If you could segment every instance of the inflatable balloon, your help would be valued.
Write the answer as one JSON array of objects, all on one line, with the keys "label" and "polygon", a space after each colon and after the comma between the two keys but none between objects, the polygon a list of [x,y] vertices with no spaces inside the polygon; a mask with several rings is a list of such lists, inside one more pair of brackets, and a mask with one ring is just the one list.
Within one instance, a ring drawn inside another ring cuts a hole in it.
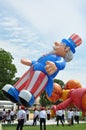
[{"label": "inflatable balloon", "polygon": [[78,88],[74,90],[72,90],[70,91],[68,96],[66,100],[65,100],[61,103],[58,105],[53,107],[54,111],[61,109],[64,109],[68,107],[71,103],[78,108],[83,111],[86,111],[86,88]]},{"label": "inflatable balloon", "polygon": [[76,80],[70,80],[66,83],[65,88],[66,89],[72,89],[81,88],[83,86],[80,84],[81,83]]},{"label": "inflatable balloon", "polygon": [[77,89],[77,88],[81,88],[83,86],[76,80],[69,80],[65,85],[63,90],[60,85],[56,83],[54,83],[53,92],[52,90],[52,94],[49,98],[48,95],[46,95],[48,99],[49,100],[54,103],[58,100],[60,99],[61,101],[65,101],[68,97],[70,90]]},{"label": "inflatable balloon", "polygon": [[47,94],[49,97],[52,95],[53,87],[53,78],[57,75],[59,71],[64,69],[66,65],[66,62],[68,62],[72,60],[73,59],[73,55],[75,52],[75,48],[81,44],[82,43],[82,39],[77,34],[73,34],[67,39],[62,39],[61,43],[55,42],[53,49],[51,52],[42,56],[36,61],[32,61],[24,59],[21,60],[21,64],[22,63],[26,65],[30,66],[29,70],[21,77],[17,83],[12,86],[13,85],[8,85],[8,84],[4,86],[2,90],[4,94],[10,100],[16,102],[20,102],[25,106],[29,106],[29,107],[33,105],[35,101],[36,97],[37,98],[45,89]]},{"label": "inflatable balloon", "polygon": [[[77,80],[69,80],[66,84],[66,86],[65,84],[66,90],[64,87],[64,91],[63,89],[62,94],[60,93],[58,93],[59,96],[57,97],[61,97],[56,100],[61,99],[62,101],[64,102],[62,102],[58,105],[54,105],[53,107],[54,111],[61,109],[65,109],[66,108],[72,104],[78,108],[83,111],[86,111],[86,88],[82,88],[81,84],[78,82],[75,81]],[[67,86],[70,82],[70,86],[69,84],[68,88],[67,90]],[[73,87],[72,85],[73,85],[74,85]],[[72,87],[71,89],[71,85]]]},{"label": "inflatable balloon", "polygon": [[48,100],[54,103],[59,99],[62,97],[62,89],[60,85],[56,83],[54,83],[53,88],[52,94],[49,98],[48,95],[46,95]]}]

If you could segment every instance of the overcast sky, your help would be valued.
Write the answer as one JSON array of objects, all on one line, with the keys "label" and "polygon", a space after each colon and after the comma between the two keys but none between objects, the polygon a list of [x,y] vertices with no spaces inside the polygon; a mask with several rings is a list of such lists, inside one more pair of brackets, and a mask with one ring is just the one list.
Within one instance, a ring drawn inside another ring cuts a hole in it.
[{"label": "overcast sky", "polygon": [[83,87],[86,87],[86,73],[85,75],[86,69],[86,53],[85,55],[86,49],[86,0],[0,0],[0,48],[2,48],[11,53],[14,58],[14,61],[13,61],[17,68],[17,72],[16,76],[22,76],[22,75],[28,68],[20,63],[20,59],[24,57],[32,60],[35,59],[39,58],[42,54],[47,52],[51,50],[54,42],[57,41],[61,42],[60,41],[64,38],[68,39],[69,37],[72,33],[76,33],[80,35],[81,36],[83,41],[82,45],[76,48],[76,52],[74,55],[74,60],[69,63],[67,63],[66,68],[57,75],[57,78],[62,80],[66,83],[68,80],[73,79],[77,80],[81,83]]}]

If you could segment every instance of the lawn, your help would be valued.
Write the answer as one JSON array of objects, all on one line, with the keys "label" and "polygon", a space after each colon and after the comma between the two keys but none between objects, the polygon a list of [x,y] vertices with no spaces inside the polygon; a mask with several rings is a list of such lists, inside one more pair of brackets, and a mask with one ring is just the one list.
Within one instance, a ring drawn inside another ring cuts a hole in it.
[{"label": "lawn", "polygon": [[[75,124],[71,126],[68,126],[66,123],[65,126],[59,125],[60,126],[52,125],[48,125],[46,126],[46,130],[55,130],[59,128],[59,130],[86,130],[86,123],[82,123],[78,124]],[[16,125],[3,125],[2,128],[2,130],[16,130]],[[24,125],[23,130],[40,130],[39,124],[38,126],[25,126]],[[44,129],[43,128],[43,130],[44,130]]]}]

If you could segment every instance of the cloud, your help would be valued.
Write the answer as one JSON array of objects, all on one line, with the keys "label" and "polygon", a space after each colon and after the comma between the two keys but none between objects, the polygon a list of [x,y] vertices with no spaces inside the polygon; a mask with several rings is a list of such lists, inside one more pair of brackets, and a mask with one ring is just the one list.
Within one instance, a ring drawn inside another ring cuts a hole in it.
[{"label": "cloud", "polygon": [[65,81],[72,78],[78,79],[83,83],[85,84],[85,77],[86,77],[84,72],[86,71],[85,67],[86,65],[85,54],[86,46],[85,41],[86,43],[86,35],[85,37],[86,32],[85,27],[86,29],[86,19],[85,15],[86,9],[86,1],[84,0],[75,0],[64,0],[66,1],[60,0],[52,0],[54,1],[46,0],[35,0],[37,1],[29,0],[23,0],[25,1],[19,0],[3,0],[5,1],[0,1],[0,47],[8,51],[12,54],[14,58],[14,62],[17,67],[18,71],[17,75],[20,76],[29,68],[22,65],[21,66],[20,60],[23,56],[24,57],[32,59],[36,59],[39,58],[42,54],[47,52],[52,49],[53,42],[58,40],[59,42],[63,37],[67,38],[73,33],[79,33],[83,40],[83,42],[82,46],[81,46],[76,49],[76,53],[72,62],[67,65],[66,69],[61,72],[60,73],[57,77],[58,79],[59,77]]},{"label": "cloud", "polygon": [[[84,12],[82,12],[84,2],[76,0],[76,1],[65,0],[65,2],[61,1],[63,0],[57,1],[59,0],[54,0],[53,2],[48,0],[41,1],[39,0],[32,2],[34,1],[26,1],[28,0],[22,1],[16,1],[14,2],[10,0],[7,1],[15,8],[18,13],[18,14],[22,14],[22,17],[27,20],[27,21],[32,23],[33,26],[37,28],[40,32],[46,35],[46,37],[50,38],[55,37],[53,39],[57,37],[61,38],[62,36],[67,35],[73,32],[77,32],[81,34],[84,34],[84,30],[82,24],[83,26],[84,16],[79,14]],[[51,36],[52,34],[52,37]]]}]

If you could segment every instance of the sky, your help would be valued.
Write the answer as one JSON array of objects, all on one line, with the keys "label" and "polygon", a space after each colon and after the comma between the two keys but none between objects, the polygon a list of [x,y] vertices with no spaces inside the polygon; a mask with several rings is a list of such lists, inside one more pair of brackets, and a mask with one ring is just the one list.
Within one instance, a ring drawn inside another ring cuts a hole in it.
[{"label": "sky", "polygon": [[27,58],[31,60],[35,60],[39,58],[42,55],[50,51],[55,41],[62,42],[60,41],[64,38],[68,39],[71,34],[76,33],[80,35],[82,39],[82,45],[76,48],[76,52],[72,61],[68,63],[67,64],[64,70],[60,71],[58,75],[55,78],[62,80],[65,84],[68,81],[72,79],[77,80],[81,83],[83,87],[86,87],[86,73],[85,75],[86,69],[86,53],[85,55],[86,47],[86,0],[0,0],[0,48],[1,48],[11,53],[14,59],[13,62],[16,66],[17,70],[16,76],[20,77],[30,68],[26,66],[25,66],[20,63],[21,58]]}]

